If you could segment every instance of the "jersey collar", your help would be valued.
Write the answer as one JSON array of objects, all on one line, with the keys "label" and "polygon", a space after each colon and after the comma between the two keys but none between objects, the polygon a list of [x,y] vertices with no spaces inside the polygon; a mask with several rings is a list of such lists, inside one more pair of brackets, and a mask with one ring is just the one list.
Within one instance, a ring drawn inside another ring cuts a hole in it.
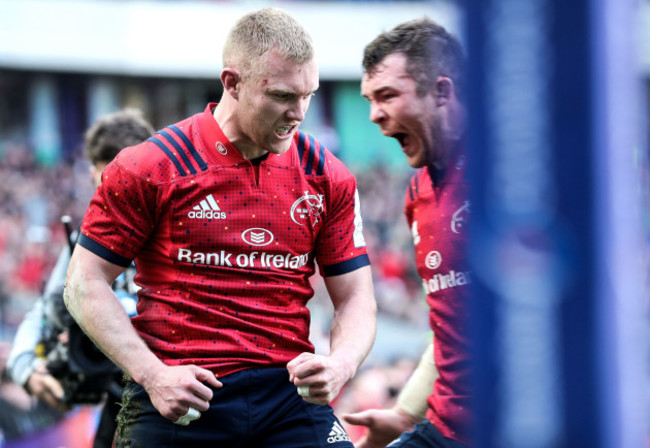
[{"label": "jersey collar", "polygon": [[437,169],[429,163],[426,168],[432,183],[433,188],[439,187],[445,184],[457,183],[463,179],[466,173],[467,156],[464,148],[460,148],[454,157],[453,157],[445,168],[441,170]]},{"label": "jersey collar", "polygon": [[[218,122],[214,119],[213,112],[218,103],[213,103],[208,104],[203,113],[197,115],[199,133],[204,147],[214,162],[220,165],[235,165],[246,161],[235,147],[224,134]],[[298,133],[296,133],[291,146],[289,150],[282,154],[269,154],[266,163],[271,163],[275,165],[292,165],[297,155],[297,139]]]}]

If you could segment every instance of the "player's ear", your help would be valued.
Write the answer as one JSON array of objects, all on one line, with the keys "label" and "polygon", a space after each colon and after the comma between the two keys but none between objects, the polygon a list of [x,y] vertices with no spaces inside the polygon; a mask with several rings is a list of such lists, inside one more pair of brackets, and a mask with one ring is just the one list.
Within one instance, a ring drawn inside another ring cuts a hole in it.
[{"label": "player's ear", "polygon": [[437,105],[443,105],[450,101],[455,93],[454,90],[454,85],[453,81],[449,78],[444,76],[439,76],[436,80],[433,87]]},{"label": "player's ear", "polygon": [[92,163],[89,167],[89,173],[91,177],[91,179],[95,187],[98,187],[101,183],[101,178],[102,172],[93,164]]},{"label": "player's ear", "polygon": [[241,78],[237,70],[229,67],[227,67],[222,70],[221,75],[221,80],[224,88],[224,92],[228,92],[234,99],[238,99],[239,89],[239,85]]}]

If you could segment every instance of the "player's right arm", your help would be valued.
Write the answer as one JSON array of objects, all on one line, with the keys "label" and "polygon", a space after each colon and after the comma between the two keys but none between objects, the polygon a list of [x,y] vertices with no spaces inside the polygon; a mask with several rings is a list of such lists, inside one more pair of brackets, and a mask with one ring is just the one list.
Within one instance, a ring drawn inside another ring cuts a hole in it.
[{"label": "player's right arm", "polygon": [[213,393],[203,382],[216,387],[222,386],[211,372],[193,365],[167,367],[148,347],[135,330],[129,318],[110,286],[124,268],[107,261],[78,244],[70,262],[64,296],[65,303],[70,313],[84,331],[103,352],[136,382],[143,386],[148,393],[154,406],[166,418],[175,421],[188,412],[189,406],[203,412],[208,409]]}]

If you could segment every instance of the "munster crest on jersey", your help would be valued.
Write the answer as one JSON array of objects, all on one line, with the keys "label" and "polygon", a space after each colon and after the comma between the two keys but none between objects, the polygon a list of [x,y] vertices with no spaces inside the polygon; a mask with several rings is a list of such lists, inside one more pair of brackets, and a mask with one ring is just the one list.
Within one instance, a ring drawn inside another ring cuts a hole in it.
[{"label": "munster crest on jersey", "polygon": [[309,224],[312,228],[316,226],[320,220],[321,215],[323,211],[323,195],[317,195],[311,194],[305,190],[305,194],[294,202],[290,211],[291,218],[296,224],[303,225]]},{"label": "munster crest on jersey", "polygon": [[451,223],[451,229],[454,233],[459,234],[463,231],[469,217],[470,211],[470,205],[469,201],[465,201],[463,205],[457,210],[456,210],[452,216]]}]

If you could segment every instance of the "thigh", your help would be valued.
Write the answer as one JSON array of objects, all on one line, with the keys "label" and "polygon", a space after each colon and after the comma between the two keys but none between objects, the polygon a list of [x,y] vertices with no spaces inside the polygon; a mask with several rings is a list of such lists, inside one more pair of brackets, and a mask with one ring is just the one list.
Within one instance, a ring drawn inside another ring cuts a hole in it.
[{"label": "thigh", "polygon": [[187,426],[177,425],[162,416],[153,405],[148,395],[142,386],[131,382],[124,389],[122,400],[122,407],[117,418],[118,424],[115,443],[115,448],[138,448],[142,447],[171,448],[180,448],[185,447],[200,448],[229,447],[236,448],[245,446],[245,440],[240,439],[241,435],[247,433],[247,418],[241,418],[241,410],[237,408],[237,403],[229,402],[231,412],[223,412],[223,409],[204,412],[198,420],[193,421]]},{"label": "thigh", "polygon": [[288,415],[281,421],[277,423],[255,444],[255,448],[323,448],[327,447],[338,448],[353,448],[351,440],[330,406],[323,406],[306,403],[302,411]]},{"label": "thigh", "polygon": [[253,425],[256,436],[248,448],[353,448],[351,441],[340,422],[329,405],[319,405],[308,403],[298,394],[295,386],[288,380],[288,372],[275,372],[270,370],[253,372],[253,383],[263,384],[267,387],[263,390],[259,388],[260,393],[251,397],[250,403],[253,416]]},{"label": "thigh", "polygon": [[[135,383],[127,383],[124,388],[121,402],[122,406],[117,416],[117,426],[115,438],[115,448],[130,447],[142,447],[151,446],[155,443],[161,443],[160,447],[171,447],[171,434],[170,429],[163,420],[165,420],[152,405],[147,393],[141,386]],[[162,420],[157,422],[157,416]]]},{"label": "thigh", "polygon": [[414,430],[403,433],[397,440],[388,445],[389,448],[467,448],[467,446],[455,440],[444,437],[433,424],[426,420],[415,426]]}]

